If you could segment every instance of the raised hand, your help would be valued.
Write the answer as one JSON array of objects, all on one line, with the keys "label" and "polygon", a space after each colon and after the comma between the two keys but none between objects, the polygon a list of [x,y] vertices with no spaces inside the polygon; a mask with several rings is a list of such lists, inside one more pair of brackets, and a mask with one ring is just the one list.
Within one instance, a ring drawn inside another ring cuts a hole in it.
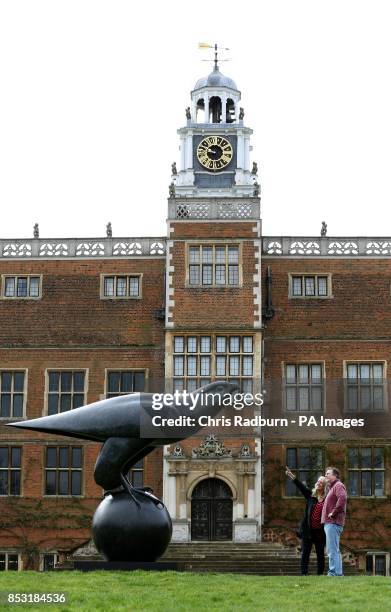
[{"label": "raised hand", "polygon": [[292,472],[288,466],[284,466],[286,467],[286,474],[291,480],[295,479],[295,475]]}]

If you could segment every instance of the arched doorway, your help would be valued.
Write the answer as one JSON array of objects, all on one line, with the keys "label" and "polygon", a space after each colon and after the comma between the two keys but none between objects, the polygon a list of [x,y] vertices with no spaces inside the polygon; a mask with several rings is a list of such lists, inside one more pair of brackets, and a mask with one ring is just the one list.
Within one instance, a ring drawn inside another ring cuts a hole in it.
[{"label": "arched doorway", "polygon": [[217,478],[208,478],[198,483],[193,491],[191,503],[191,539],[201,541],[232,540],[232,531],[233,511],[232,492],[229,486],[223,481]]}]

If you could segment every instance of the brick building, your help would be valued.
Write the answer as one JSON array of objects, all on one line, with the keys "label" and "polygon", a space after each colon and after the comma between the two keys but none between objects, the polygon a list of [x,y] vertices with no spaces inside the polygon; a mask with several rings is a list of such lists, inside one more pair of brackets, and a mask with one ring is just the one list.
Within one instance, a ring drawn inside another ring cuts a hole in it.
[{"label": "brick building", "polygon": [[[289,420],[289,427],[272,425],[261,428],[205,428],[198,436],[154,452],[132,470],[134,485],[148,484],[163,498],[172,516],[174,542],[232,540],[237,543],[292,539],[304,505],[284,475],[286,463],[309,483],[330,463],[339,467],[349,490],[349,513],[342,543],[368,572],[389,573],[391,529],[390,512],[390,456],[389,379],[391,304],[390,279],[391,241],[384,238],[272,237],[262,236],[257,165],[250,162],[250,129],[245,126],[237,85],[220,72],[216,61],[211,75],[196,82],[186,114],[186,125],[178,130],[181,156],[178,169],[173,163],[166,237],[146,238],[113,237],[109,227],[105,238],[40,239],[37,230],[33,239],[0,240],[1,289],[0,304],[1,443],[0,448],[0,569],[48,568],[60,558],[89,542],[91,517],[103,494],[92,478],[98,444],[6,428],[8,422],[60,412],[121,393],[168,388],[193,389],[215,378],[237,380],[245,392],[260,384],[265,391],[264,417]],[[299,416],[315,417],[318,426],[298,426]],[[320,417],[336,420],[321,428]],[[358,420],[348,428],[346,419]]]}]

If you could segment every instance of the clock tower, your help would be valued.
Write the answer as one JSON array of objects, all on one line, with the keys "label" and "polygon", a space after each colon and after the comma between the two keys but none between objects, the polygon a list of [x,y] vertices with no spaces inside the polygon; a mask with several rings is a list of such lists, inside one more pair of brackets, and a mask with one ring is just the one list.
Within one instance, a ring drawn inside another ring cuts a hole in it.
[{"label": "clock tower", "polygon": [[241,94],[235,82],[221,73],[216,56],[213,70],[209,75],[198,80],[191,94],[191,106],[186,109],[187,124],[178,130],[180,140],[180,159],[179,168],[172,177],[172,189],[178,197],[226,197],[259,196],[259,190],[255,165],[250,169],[250,137],[253,131],[244,125],[244,111],[240,106]]},{"label": "clock tower", "polygon": [[[221,73],[216,57],[213,70],[208,76],[197,81],[191,94],[191,104],[186,110],[187,125],[179,129],[181,161],[172,164],[172,174],[168,203],[166,254],[165,349],[165,376],[167,389],[192,391],[214,380],[234,381],[244,394],[260,391],[262,376],[261,223],[259,189],[256,163],[250,164],[250,138],[253,131],[244,125],[244,112],[240,105],[241,94],[235,82]],[[259,428],[230,429],[209,423],[197,436],[164,448],[163,473],[164,499],[172,518],[174,543],[193,540],[232,540],[236,542],[257,542],[261,537],[262,511],[262,438]]]}]

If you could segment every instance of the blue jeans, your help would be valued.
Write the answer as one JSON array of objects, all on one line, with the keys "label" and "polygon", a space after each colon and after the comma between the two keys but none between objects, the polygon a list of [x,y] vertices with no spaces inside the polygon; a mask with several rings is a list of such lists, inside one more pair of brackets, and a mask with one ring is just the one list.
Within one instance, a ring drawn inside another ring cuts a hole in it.
[{"label": "blue jeans", "polygon": [[343,530],[343,526],[333,523],[325,523],[324,528],[326,536],[326,550],[329,560],[329,565],[328,576],[343,576],[342,561],[342,557],[339,548],[340,537]]}]

